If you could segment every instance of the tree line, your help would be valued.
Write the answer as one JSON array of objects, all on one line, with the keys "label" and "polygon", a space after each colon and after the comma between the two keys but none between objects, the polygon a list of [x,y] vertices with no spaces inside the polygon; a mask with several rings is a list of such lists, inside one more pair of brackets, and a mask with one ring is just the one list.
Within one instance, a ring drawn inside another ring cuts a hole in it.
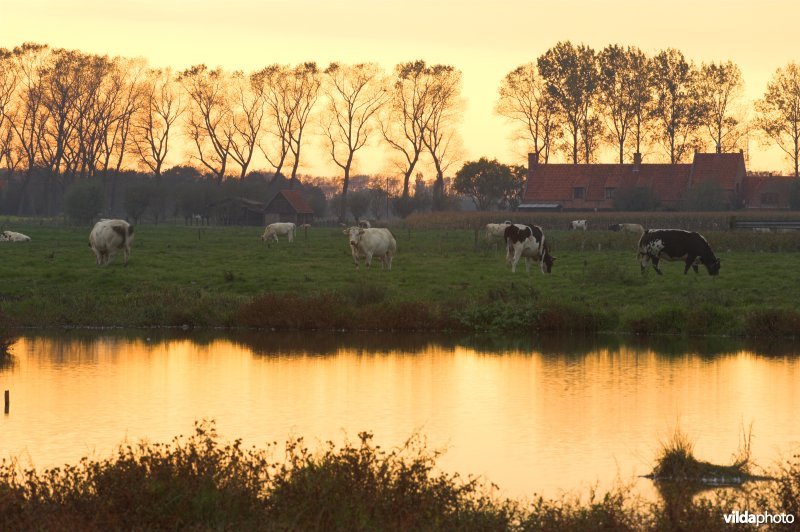
[{"label": "tree line", "polygon": [[[253,157],[260,153],[273,174],[296,179],[310,137],[322,138],[330,161],[340,169],[338,217],[345,218],[354,162],[369,140],[379,139],[394,155],[396,177],[401,181],[393,209],[402,217],[420,206],[412,202],[413,192],[419,188],[412,179],[424,161],[436,170],[429,201],[433,209],[446,208],[445,178],[460,158],[459,125],[463,108],[461,71],[451,65],[431,65],[421,60],[397,64],[390,73],[374,63],[317,65],[314,61],[293,65],[273,64],[249,73],[196,65],[182,71],[150,68],[144,60],[102,56],[27,42],[10,50],[0,48],[0,162],[9,180],[18,179],[18,214],[32,198],[31,178],[42,179],[45,210],[52,214],[68,186],[87,177],[100,180],[113,206],[123,171],[139,169],[159,183],[179,138],[192,147],[190,160],[179,164],[196,166],[218,187],[229,178],[244,179],[252,170]],[[511,70],[500,82],[496,111],[516,125],[516,135],[543,165],[557,154],[574,163],[596,162],[603,149],[614,148],[621,163],[634,152],[656,157],[659,151],[672,163],[684,161],[693,151],[709,146],[723,152],[742,148],[745,136],[756,131],[788,153],[797,176],[800,153],[800,69],[793,63],[777,70],[762,99],[753,103],[754,118],[742,101],[743,81],[740,70],[733,62],[694,64],[673,48],[649,56],[634,46],[609,45],[598,53],[588,46],[559,42],[535,60]],[[492,200],[475,200],[482,207],[511,201],[508,189]],[[462,187],[458,178],[452,180],[456,192],[467,193]],[[516,183],[503,171],[503,183]]]}]

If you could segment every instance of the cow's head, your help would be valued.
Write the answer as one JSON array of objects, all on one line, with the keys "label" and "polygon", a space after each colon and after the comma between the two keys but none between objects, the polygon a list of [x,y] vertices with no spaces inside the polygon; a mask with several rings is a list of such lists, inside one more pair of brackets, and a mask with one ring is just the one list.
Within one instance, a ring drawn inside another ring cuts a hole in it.
[{"label": "cow's head", "polygon": [[343,234],[347,235],[351,247],[354,248],[357,246],[361,237],[365,232],[363,228],[358,227],[350,227],[343,230]]},{"label": "cow's head", "polygon": [[715,276],[719,274],[721,263],[720,259],[716,258],[714,261],[706,264],[705,265],[708,271],[709,275]]},{"label": "cow's head", "polygon": [[616,232],[618,232],[622,229],[621,228],[620,224],[612,224],[609,226],[609,230]]}]

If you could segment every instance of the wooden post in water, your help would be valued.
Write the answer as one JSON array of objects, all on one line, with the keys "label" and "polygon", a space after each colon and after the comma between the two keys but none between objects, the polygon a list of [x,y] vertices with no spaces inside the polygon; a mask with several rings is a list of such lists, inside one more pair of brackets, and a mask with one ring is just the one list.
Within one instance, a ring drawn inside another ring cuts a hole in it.
[{"label": "wooden post in water", "polygon": [[4,413],[7,414],[9,413],[10,403],[10,392],[9,390],[5,390],[4,397]]}]

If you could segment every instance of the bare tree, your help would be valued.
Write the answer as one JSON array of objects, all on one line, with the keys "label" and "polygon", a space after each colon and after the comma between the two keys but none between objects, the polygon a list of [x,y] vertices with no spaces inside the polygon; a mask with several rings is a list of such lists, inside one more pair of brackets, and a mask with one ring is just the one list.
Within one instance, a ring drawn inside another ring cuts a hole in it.
[{"label": "bare tree", "polygon": [[438,65],[432,68],[433,88],[430,118],[423,134],[423,141],[433,161],[436,173],[436,177],[433,188],[433,206],[437,209],[444,208],[444,174],[459,154],[459,139],[456,127],[460,120],[463,107],[463,101],[461,97],[461,72],[450,66]]},{"label": "bare tree", "polygon": [[153,173],[158,181],[161,177],[164,163],[169,152],[169,140],[173,125],[183,111],[180,92],[175,85],[171,70],[150,70],[144,85],[144,105],[134,124],[135,131],[133,137],[134,149],[139,161]]},{"label": "bare tree", "polygon": [[240,178],[245,177],[260,137],[264,114],[264,103],[258,87],[258,78],[251,76],[246,77],[240,72],[236,72],[233,77],[234,90],[232,120],[234,135],[232,135],[230,157],[241,167]]},{"label": "bare tree", "polygon": [[423,60],[417,61],[398,64],[395,68],[394,77],[391,83],[390,98],[380,121],[383,138],[392,149],[397,152],[401,160],[398,165],[403,175],[403,201],[407,201],[409,196],[409,182],[423,149],[423,137],[431,114],[433,85],[434,80],[430,69]]},{"label": "bare tree", "polygon": [[276,64],[264,68],[250,76],[254,88],[264,103],[267,120],[273,127],[268,128],[268,133],[276,138],[277,149],[273,148],[265,148],[263,142],[259,142],[258,146],[268,162],[273,166],[276,175],[282,175],[282,170],[289,153],[290,135],[289,133],[294,114],[294,110],[289,97],[289,88],[292,75],[289,67]]},{"label": "bare tree", "polygon": [[388,96],[380,67],[372,63],[363,63],[350,66],[332,63],[325,70],[328,105],[322,124],[324,134],[328,142],[328,148],[333,162],[344,171],[339,220],[344,221],[347,210],[347,194],[351,170],[356,152],[364,147],[372,131],[372,125],[377,113],[387,100]]},{"label": "bare tree", "polygon": [[795,177],[800,177],[800,67],[794,61],[782,68],[777,69],[768,85],[764,97],[755,104],[758,115],[756,123],[759,128],[787,154],[792,163]]},{"label": "bare tree", "polygon": [[546,89],[545,80],[539,75],[535,63],[528,63],[518,67],[507,74],[501,83],[499,91],[499,99],[495,109],[497,113],[513,122],[526,145],[528,153],[535,153],[536,160],[547,164],[552,145],[560,130],[557,118],[557,107]]},{"label": "bare tree", "polygon": [[226,76],[221,69],[210,70],[204,65],[197,65],[181,73],[178,78],[189,96],[190,104],[187,122],[188,132],[197,149],[196,159],[214,175],[218,185],[223,181],[231,151],[233,130],[231,109]]},{"label": "bare tree", "polygon": [[13,154],[13,131],[12,124],[16,119],[15,111],[12,107],[12,103],[19,80],[19,74],[15,64],[13,55],[8,49],[0,48],[0,164],[4,164],[7,168],[9,178],[19,159]]},{"label": "bare tree", "polygon": [[654,104],[649,115],[660,125],[654,132],[655,139],[664,147],[672,164],[679,163],[690,151],[694,146],[696,132],[702,123],[704,110],[699,99],[696,68],[686,60],[680,51],[673,49],[667,49],[656,55],[653,61],[653,78]]},{"label": "bare tree", "polygon": [[43,104],[45,97],[45,78],[50,52],[47,46],[31,43],[26,43],[12,50],[13,55],[19,77],[19,95],[14,113],[17,119],[11,125],[25,164],[25,172],[22,179],[20,199],[18,205],[18,214],[22,214],[32,173],[40,161],[39,148],[43,139],[45,126],[49,117],[48,110]]},{"label": "bare tree", "polygon": [[641,109],[646,102],[641,101],[648,95],[646,80],[647,72],[646,68],[647,63],[643,53],[639,49],[630,47],[624,49],[618,45],[609,45],[598,54],[599,70],[599,100],[608,129],[616,142],[620,165],[624,162],[625,145],[632,128],[636,128],[636,152],[639,152],[640,129],[642,116]]},{"label": "bare tree", "polygon": [[288,132],[289,136],[289,148],[294,158],[291,175],[292,179],[296,178],[298,169],[300,164],[303,135],[310,116],[319,95],[321,84],[321,74],[315,63],[309,62],[297,66],[293,71],[292,83],[289,88],[288,100],[292,110],[292,118],[289,124]]},{"label": "bare tree", "polygon": [[584,45],[575,46],[568,41],[559,43],[537,59],[537,65],[540,73],[545,80],[548,92],[558,105],[565,120],[565,126],[571,139],[568,145],[570,149],[573,163],[577,165],[579,158],[579,147],[582,142],[584,149],[584,159],[588,163],[593,140],[588,136],[594,130],[591,126],[591,113],[593,101],[596,97],[597,77],[596,59],[594,50]]},{"label": "bare tree", "polygon": [[740,121],[733,115],[736,104],[743,94],[744,84],[739,67],[730,61],[723,63],[702,64],[698,82],[699,97],[704,109],[703,117],[705,125],[718,153],[730,151],[734,149],[745,131],[740,127]]}]

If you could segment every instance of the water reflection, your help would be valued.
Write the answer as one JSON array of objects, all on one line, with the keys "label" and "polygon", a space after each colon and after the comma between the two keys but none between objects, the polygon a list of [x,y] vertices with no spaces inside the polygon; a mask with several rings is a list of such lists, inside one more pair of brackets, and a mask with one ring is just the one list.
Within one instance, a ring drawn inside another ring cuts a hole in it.
[{"label": "water reflection", "polygon": [[230,335],[159,330],[143,332],[77,330],[66,333],[22,337],[13,349],[15,365],[0,371],[0,384],[12,394],[11,413],[0,421],[0,457],[18,456],[38,467],[73,463],[86,454],[105,459],[122,439],[164,441],[190,430],[195,419],[215,419],[221,435],[258,445],[300,434],[310,442],[353,438],[361,430],[373,431],[379,445],[398,445],[418,430],[433,447],[448,449],[439,465],[446,470],[484,475],[514,497],[539,493],[556,496],[561,489],[583,489],[596,483],[608,486],[617,476],[626,482],[650,471],[659,444],[677,424],[694,439],[699,458],[723,463],[735,452],[742,426],[754,422],[753,456],[757,464],[768,465],[800,445],[800,360],[789,345],[763,356],[750,353],[744,345],[725,339],[673,340],[627,345],[616,338],[550,338],[546,339],[464,338],[379,334],[241,332]]}]

